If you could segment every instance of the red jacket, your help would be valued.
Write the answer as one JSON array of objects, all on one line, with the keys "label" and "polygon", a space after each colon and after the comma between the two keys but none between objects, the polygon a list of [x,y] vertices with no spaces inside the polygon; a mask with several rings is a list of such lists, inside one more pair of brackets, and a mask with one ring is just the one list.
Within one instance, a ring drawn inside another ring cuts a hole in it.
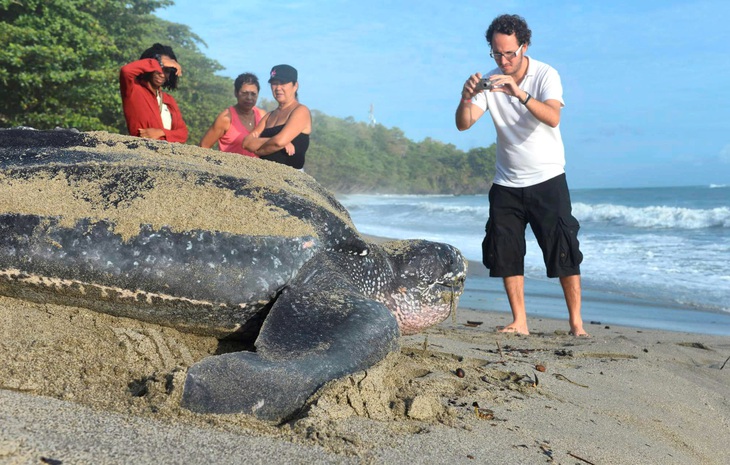
[{"label": "red jacket", "polygon": [[123,66],[120,71],[120,89],[125,117],[130,136],[139,136],[139,129],[156,128],[163,128],[165,135],[164,139],[170,142],[186,142],[188,135],[188,130],[177,104],[173,97],[166,93],[162,92],[162,100],[169,108],[172,118],[172,130],[164,129],[157,99],[154,93],[145,83],[136,79],[142,74],[155,71],[162,72],[162,68],[156,59],[142,59]]}]

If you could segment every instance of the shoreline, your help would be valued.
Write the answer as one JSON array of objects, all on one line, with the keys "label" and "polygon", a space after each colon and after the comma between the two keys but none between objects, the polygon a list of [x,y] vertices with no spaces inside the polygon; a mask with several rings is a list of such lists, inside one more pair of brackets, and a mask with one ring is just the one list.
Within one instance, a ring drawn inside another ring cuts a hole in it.
[{"label": "shoreline", "polygon": [[[699,309],[678,305],[671,306],[663,303],[635,297],[611,293],[583,287],[582,298],[582,314],[586,331],[593,324],[608,324],[676,332],[687,332],[720,336],[730,336],[730,313],[706,309]],[[488,277],[488,273],[481,263],[469,261],[469,270],[464,293],[459,302],[466,307],[481,311],[496,311],[510,314],[510,308],[500,279]],[[567,310],[558,280],[525,278],[525,295],[528,323],[537,317],[544,318],[563,319],[567,322]]]},{"label": "shoreline", "polygon": [[[585,329],[590,333],[591,326],[605,324],[677,332],[685,332],[721,336],[730,336],[730,313],[717,310],[701,309],[679,305],[671,305],[661,302],[584,287],[582,313]],[[500,279],[489,277],[488,271],[480,261],[468,260],[468,274],[464,293],[460,300],[460,305],[481,312],[495,312],[510,315],[511,311]],[[550,318],[564,321],[567,329],[567,310],[561,288],[557,279],[537,279],[525,277],[525,294],[528,322],[532,331],[532,322],[537,318]],[[391,240],[383,237],[363,234],[367,239],[376,243]]]},{"label": "shoreline", "polygon": [[[730,433],[726,415],[730,407],[730,338],[608,325],[591,326],[592,339],[574,338],[567,334],[565,321],[534,316],[531,336],[495,333],[493,326],[507,322],[510,315],[458,307],[456,315],[421,334],[401,337],[401,349],[372,368],[330,383],[319,391],[303,416],[280,426],[267,425],[243,415],[199,415],[184,411],[175,404],[180,385],[175,374],[171,393],[166,393],[164,375],[177,369],[148,365],[160,348],[153,346],[133,360],[126,355],[118,342],[104,340],[110,328],[168,341],[168,347],[186,345],[195,356],[196,341],[168,329],[70,308],[18,308],[14,299],[1,299],[0,322],[4,326],[0,368],[0,463],[24,464],[39,463],[41,457],[63,463],[123,464],[231,462],[344,463],[538,463],[552,460],[558,463],[611,463],[722,464],[730,462],[726,439]],[[145,396],[131,395],[127,379],[115,384],[110,376],[137,378],[151,376]],[[27,335],[28,322],[35,328],[51,326],[48,333]],[[71,332],[81,347],[69,347],[65,332]],[[185,365],[183,358],[171,352],[174,366]],[[472,405],[475,400],[484,411],[478,417]],[[52,383],[64,386],[53,392]]]}]

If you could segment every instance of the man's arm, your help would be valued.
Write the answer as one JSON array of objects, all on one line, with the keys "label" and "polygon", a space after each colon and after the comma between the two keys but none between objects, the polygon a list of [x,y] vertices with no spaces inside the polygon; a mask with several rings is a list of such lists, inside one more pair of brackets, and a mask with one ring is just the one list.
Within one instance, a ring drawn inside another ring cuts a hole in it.
[{"label": "man's arm", "polygon": [[528,93],[520,89],[521,94],[525,94],[522,96],[516,95],[519,99],[536,119],[545,124],[553,128],[557,127],[560,122],[562,104],[557,100],[549,99],[544,102],[542,102],[531,96],[528,98]]},{"label": "man's arm", "polygon": [[469,77],[462,88],[461,100],[457,108],[455,118],[456,126],[459,131],[463,131],[468,129],[484,114],[484,110],[477,106],[471,103],[471,99],[478,93],[477,89],[477,85],[481,78],[481,74],[477,73]]}]

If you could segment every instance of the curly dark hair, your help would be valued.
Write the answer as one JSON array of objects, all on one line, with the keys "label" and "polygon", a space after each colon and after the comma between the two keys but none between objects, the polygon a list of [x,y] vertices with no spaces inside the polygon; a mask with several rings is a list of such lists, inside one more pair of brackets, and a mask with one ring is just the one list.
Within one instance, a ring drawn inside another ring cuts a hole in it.
[{"label": "curly dark hair", "polygon": [[173,59],[177,61],[177,58],[173,51],[172,47],[158,43],[154,43],[153,46],[145,50],[141,55],[140,59],[153,58],[157,54],[162,55],[166,55]]},{"label": "curly dark hair", "polygon": [[[158,43],[154,43],[153,46],[145,50],[141,55],[140,59],[144,59],[155,58],[155,55],[164,55],[168,56],[172,59],[177,61],[177,57],[173,51],[172,47]],[[168,90],[176,90],[178,83],[178,77],[175,72],[175,68],[167,68],[162,70],[164,71],[167,79],[162,87]],[[150,79],[150,76],[145,76],[146,81]]]},{"label": "curly dark hair", "polygon": [[531,32],[524,18],[518,15],[511,15],[505,14],[497,17],[493,20],[486,32],[486,39],[491,48],[492,45],[492,38],[495,33],[499,33],[509,35],[515,34],[519,45],[525,44],[529,46],[531,43]]},{"label": "curly dark hair", "polygon": [[237,95],[241,88],[243,84],[253,84],[257,87],[257,91],[260,91],[260,84],[258,79],[256,75],[252,73],[247,72],[239,75],[234,82],[234,93]]}]

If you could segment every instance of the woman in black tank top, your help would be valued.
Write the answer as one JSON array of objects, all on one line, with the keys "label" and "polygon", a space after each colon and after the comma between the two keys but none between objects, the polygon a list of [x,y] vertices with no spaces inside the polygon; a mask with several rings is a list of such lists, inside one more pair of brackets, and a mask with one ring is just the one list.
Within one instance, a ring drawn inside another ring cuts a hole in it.
[{"label": "woman in black tank top", "polygon": [[310,111],[307,107],[299,103],[297,97],[298,86],[296,69],[288,65],[277,65],[272,68],[269,81],[274,99],[279,103],[278,107],[264,116],[256,127],[243,141],[243,148],[257,154],[260,158],[284,164],[299,169],[303,168],[305,160],[305,154],[308,148],[312,124]]}]

